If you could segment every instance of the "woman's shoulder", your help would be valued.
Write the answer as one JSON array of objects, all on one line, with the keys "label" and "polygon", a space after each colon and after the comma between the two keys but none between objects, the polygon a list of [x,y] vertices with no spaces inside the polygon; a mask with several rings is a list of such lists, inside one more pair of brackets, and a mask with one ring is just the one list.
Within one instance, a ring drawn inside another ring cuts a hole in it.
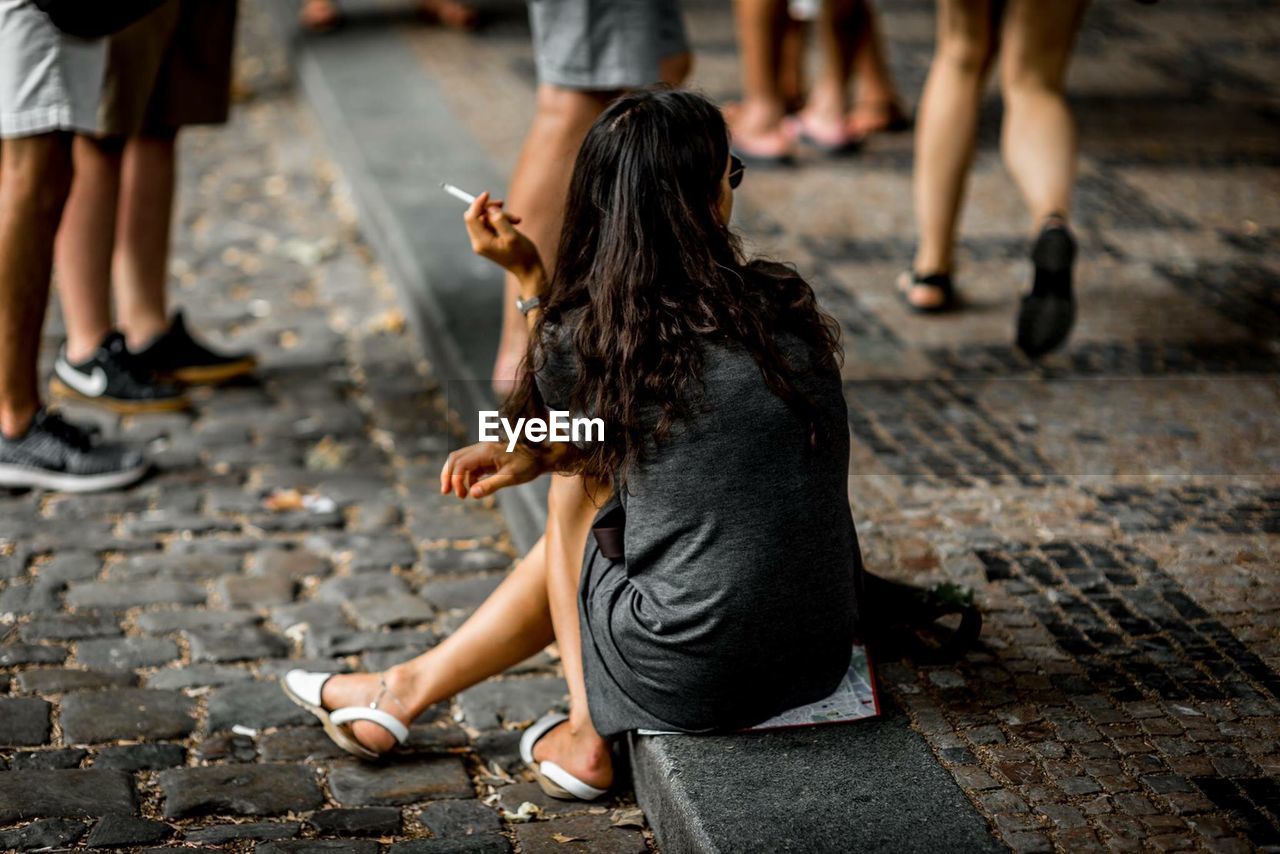
[{"label": "woman's shoulder", "polygon": [[804,283],[805,281],[793,265],[766,258],[755,258],[747,262],[743,268],[744,272],[757,279],[763,281]]}]

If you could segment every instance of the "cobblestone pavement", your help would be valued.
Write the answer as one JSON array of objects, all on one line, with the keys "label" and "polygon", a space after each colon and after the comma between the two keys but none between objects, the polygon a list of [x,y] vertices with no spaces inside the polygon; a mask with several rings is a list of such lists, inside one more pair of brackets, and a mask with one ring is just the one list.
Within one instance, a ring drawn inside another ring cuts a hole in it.
[{"label": "cobblestone pavement", "polygon": [[[518,774],[517,728],[561,702],[565,686],[545,653],[502,680],[478,687],[428,714],[412,728],[410,757],[373,769],[338,752],[311,717],[284,698],[275,680],[289,666],[380,669],[418,653],[455,627],[497,583],[513,559],[503,521],[495,509],[438,498],[430,485],[448,441],[443,401],[377,267],[372,264],[311,125],[289,86],[280,46],[269,40],[256,6],[248,5],[240,70],[244,95],[229,130],[193,131],[184,138],[176,269],[180,301],[200,328],[256,349],[264,361],[258,382],[200,395],[194,415],[102,422],[104,431],[151,444],[161,472],[129,492],[89,497],[0,494],[0,849],[166,845],[248,850],[478,854],[564,850],[559,840],[585,840],[593,850],[640,854],[650,842],[628,795],[585,810],[549,800]],[[552,820],[517,824],[502,818],[528,802]],[[60,335],[53,327],[47,343],[51,355]]]},{"label": "cobblestone pavement", "polygon": [[[975,585],[988,617],[983,647],[957,666],[884,665],[881,679],[1001,839],[1015,850],[1248,849],[1280,846],[1280,508],[1276,251],[1279,229],[1274,4],[1248,1],[1094,5],[1070,80],[1085,148],[1078,195],[1081,319],[1069,350],[1034,369],[1009,350],[1026,226],[996,151],[997,102],[990,103],[967,211],[960,280],[974,308],[950,321],[908,315],[890,288],[910,252],[909,137],[878,138],[857,158],[747,177],[740,218],[757,248],[797,262],[845,327],[854,463],[850,497],[870,568],[921,583],[947,578]],[[280,54],[248,15],[242,72],[248,94],[229,130],[187,136],[177,270],[181,300],[204,327],[260,349],[262,382],[203,395],[194,417],[138,418],[103,428],[152,443],[163,470],[137,490],[109,496],[0,495],[0,769],[0,847],[191,844],[272,850],[437,851],[640,851],[652,845],[643,832],[611,826],[627,800],[570,814],[516,778],[513,728],[563,697],[550,657],[470,692],[414,727],[415,755],[375,774],[338,754],[271,681],[297,660],[380,669],[444,635],[498,581],[512,554],[497,511],[441,502],[427,485],[448,437],[442,400],[362,243],[317,139],[285,81]],[[481,38],[415,30],[425,71],[447,83],[460,119],[498,166],[509,170],[529,115],[531,64],[520,4],[508,4]],[[695,83],[719,98],[735,92],[735,61],[724,3],[693,2],[689,11],[699,57]],[[918,93],[931,48],[931,3],[908,0],[882,5],[903,92]],[[525,800],[560,814],[551,822],[505,823]]]}]

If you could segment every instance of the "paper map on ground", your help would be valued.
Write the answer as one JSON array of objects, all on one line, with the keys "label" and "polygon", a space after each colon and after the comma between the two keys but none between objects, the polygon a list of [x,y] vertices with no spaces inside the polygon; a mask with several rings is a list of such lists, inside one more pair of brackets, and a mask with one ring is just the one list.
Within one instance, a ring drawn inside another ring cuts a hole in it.
[{"label": "paper map on ground", "polygon": [[832,694],[816,702],[789,710],[747,730],[752,731],[850,721],[873,717],[880,713],[866,648],[855,644],[849,668],[840,684]]},{"label": "paper map on ground", "polygon": [[[811,704],[791,709],[744,731],[755,731],[852,721],[875,717],[880,713],[878,701],[874,688],[870,662],[864,646],[854,645],[850,666],[844,678],[832,694]],[[679,733],[640,729],[636,732],[640,735],[667,735]]]}]

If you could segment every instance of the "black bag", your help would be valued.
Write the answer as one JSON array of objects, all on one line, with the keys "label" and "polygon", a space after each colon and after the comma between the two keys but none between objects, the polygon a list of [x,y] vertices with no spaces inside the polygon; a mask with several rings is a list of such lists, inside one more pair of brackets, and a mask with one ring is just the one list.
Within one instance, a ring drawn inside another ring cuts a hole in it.
[{"label": "black bag", "polygon": [[84,39],[97,39],[118,32],[169,0],[34,0],[35,5],[44,12],[58,29],[70,35]]}]

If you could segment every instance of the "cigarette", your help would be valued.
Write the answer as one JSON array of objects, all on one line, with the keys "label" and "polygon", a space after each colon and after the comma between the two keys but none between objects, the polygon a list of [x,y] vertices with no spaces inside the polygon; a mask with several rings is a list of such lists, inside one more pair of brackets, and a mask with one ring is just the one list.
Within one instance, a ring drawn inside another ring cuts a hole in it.
[{"label": "cigarette", "polygon": [[472,195],[461,189],[449,183],[441,182],[440,187],[450,195],[469,205],[476,201],[476,196]]}]

